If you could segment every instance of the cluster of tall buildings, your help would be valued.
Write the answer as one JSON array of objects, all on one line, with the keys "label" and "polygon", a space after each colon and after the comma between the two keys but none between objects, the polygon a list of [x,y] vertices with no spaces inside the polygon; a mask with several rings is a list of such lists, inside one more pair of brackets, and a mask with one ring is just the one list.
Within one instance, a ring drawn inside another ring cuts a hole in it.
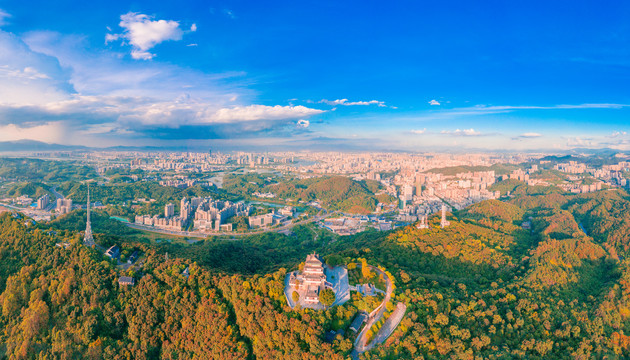
[{"label": "cluster of tall buildings", "polygon": [[493,199],[499,197],[499,192],[487,190],[496,180],[495,171],[464,172],[453,175],[446,175],[439,173],[426,173],[411,171],[402,171],[392,179],[386,179],[381,181],[386,187],[390,195],[398,197],[401,204],[401,215],[409,217],[409,219],[400,219],[408,222],[413,216],[420,216],[438,211],[443,199],[454,205],[459,209],[476,202],[487,199]]},{"label": "cluster of tall buildings", "polygon": [[580,163],[576,161],[569,161],[569,163],[560,163],[555,165],[554,168],[559,171],[572,174],[579,174],[583,173],[587,171],[587,165],[583,163]]},{"label": "cluster of tall buildings", "polygon": [[334,173],[339,174],[363,174],[366,179],[378,180],[379,173],[398,171],[404,171],[421,172],[437,168],[460,166],[488,166],[499,163],[519,163],[530,159],[530,156],[522,155],[507,155],[503,156],[484,154],[447,154],[429,153],[425,154],[385,153],[351,153],[326,152],[322,153],[311,153],[303,155],[304,158],[313,161],[313,165],[303,166],[303,170],[324,174]]},{"label": "cluster of tall buildings", "polygon": [[[233,203],[229,201],[213,200],[210,198],[204,198],[196,208],[194,216],[194,228],[200,231],[221,230],[228,218],[235,216],[248,216],[251,212],[253,208],[242,202]],[[223,230],[231,231],[231,226],[225,226]]]},{"label": "cluster of tall buildings", "polygon": [[197,180],[191,179],[170,179],[168,180],[163,180],[158,183],[162,186],[167,186],[179,188],[185,188],[194,186],[197,182]]},{"label": "cluster of tall buildings", "polygon": [[73,203],[72,199],[64,199],[58,198],[56,204],[56,212],[61,215],[62,214],[66,214],[72,211]]},{"label": "cluster of tall buildings", "polygon": [[189,206],[180,208],[181,211],[180,216],[175,216],[175,205],[171,203],[165,205],[163,218],[158,215],[137,215],[135,218],[135,223],[138,224],[157,227],[172,230],[180,230],[189,223],[190,213]]}]

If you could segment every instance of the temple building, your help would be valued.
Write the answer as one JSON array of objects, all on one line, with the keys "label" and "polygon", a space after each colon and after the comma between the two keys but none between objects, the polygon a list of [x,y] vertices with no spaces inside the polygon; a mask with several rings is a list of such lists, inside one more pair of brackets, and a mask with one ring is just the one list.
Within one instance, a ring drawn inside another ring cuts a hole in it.
[{"label": "temple building", "polygon": [[289,281],[290,286],[294,286],[300,289],[305,303],[310,304],[319,304],[319,295],[320,291],[327,288],[331,289],[333,285],[327,281],[324,271],[324,265],[322,259],[316,254],[314,253],[307,256],[305,264],[302,273],[297,275],[291,273]]}]

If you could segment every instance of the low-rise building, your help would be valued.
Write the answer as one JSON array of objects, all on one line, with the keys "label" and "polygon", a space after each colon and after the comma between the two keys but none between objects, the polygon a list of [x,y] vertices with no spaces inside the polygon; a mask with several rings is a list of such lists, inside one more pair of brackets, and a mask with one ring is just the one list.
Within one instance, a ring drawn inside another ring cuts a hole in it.
[{"label": "low-rise building", "polygon": [[254,216],[250,216],[248,219],[248,223],[250,228],[264,227],[273,225],[274,223],[274,215],[273,213],[269,213],[267,214]]},{"label": "low-rise building", "polygon": [[113,245],[108,249],[106,250],[105,255],[111,258],[112,259],[117,259],[120,255],[120,249],[117,245]]},{"label": "low-rise building", "polygon": [[118,280],[119,285],[132,286],[136,285],[135,284],[135,279],[132,277],[125,276],[121,276]]}]

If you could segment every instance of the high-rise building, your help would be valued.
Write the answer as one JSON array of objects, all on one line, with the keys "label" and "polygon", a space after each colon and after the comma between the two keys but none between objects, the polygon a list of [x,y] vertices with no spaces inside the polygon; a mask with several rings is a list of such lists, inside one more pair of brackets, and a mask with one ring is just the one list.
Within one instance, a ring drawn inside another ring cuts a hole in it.
[{"label": "high-rise building", "polygon": [[446,206],[443,202],[441,209],[441,222],[440,224],[442,229],[450,225],[450,222],[446,220]]},{"label": "high-rise building", "polygon": [[41,210],[45,209],[48,206],[49,202],[49,195],[47,194],[38,199],[37,202],[37,208]]},{"label": "high-rise building", "polygon": [[426,215],[421,215],[420,218],[420,222],[417,226],[418,229],[425,229],[429,228],[428,221],[428,216]]},{"label": "high-rise building", "polygon": [[72,200],[70,199],[63,199],[59,198],[61,199],[57,199],[56,210],[58,214],[66,214],[72,211]]},{"label": "high-rise building", "polygon": [[173,216],[174,216],[174,204],[170,203],[165,206],[165,218],[169,218]]},{"label": "high-rise building", "polygon": [[89,246],[91,246],[95,244],[93,237],[91,226],[90,215],[90,197],[89,184],[88,184],[87,205],[87,215],[86,228],[84,238],[84,243]]}]

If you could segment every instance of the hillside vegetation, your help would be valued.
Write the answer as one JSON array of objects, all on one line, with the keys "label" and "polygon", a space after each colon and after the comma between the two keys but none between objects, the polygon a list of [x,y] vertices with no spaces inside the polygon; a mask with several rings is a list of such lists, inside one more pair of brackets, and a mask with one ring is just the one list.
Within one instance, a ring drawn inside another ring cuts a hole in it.
[{"label": "hillside vegetation", "polygon": [[0,177],[4,177],[10,179],[19,179],[23,181],[46,182],[44,183],[53,182],[58,183],[75,179],[80,179],[93,178],[97,176],[96,172],[93,168],[70,161],[58,161],[34,159],[8,158],[0,158]]},{"label": "hillside vegetation", "polygon": [[[379,201],[375,194],[382,186],[377,182],[368,180],[362,181],[355,181],[349,178],[340,176],[335,176],[331,177],[313,178],[269,185],[264,189],[274,193],[281,198],[289,198],[304,201],[309,201],[320,200],[323,206],[332,210],[338,210],[353,213],[368,213],[374,211]],[[381,200],[392,200],[387,198]]]},{"label": "hillside vegetation", "polygon": [[[370,299],[353,294],[350,303],[323,311],[289,310],[282,289],[286,271],[298,269],[306,255],[315,251],[336,263],[354,264],[358,261],[380,266],[393,275],[395,288],[394,299],[408,305],[405,318],[386,342],[360,357],[364,359],[618,359],[630,357],[630,214],[630,195],[620,190],[576,195],[523,187],[507,201],[486,201],[447,215],[451,225],[442,229],[437,215],[430,218],[428,230],[410,226],[387,232],[367,231],[350,237],[338,237],[309,226],[295,227],[295,235],[265,234],[239,240],[208,239],[192,245],[162,244],[155,246],[139,242],[136,233],[112,232],[117,223],[108,223],[104,215],[95,215],[96,242],[121,244],[124,249],[139,248],[144,254],[143,266],[125,273],[96,251],[80,246],[80,212],[30,229],[6,213],[0,219],[0,328],[0,352],[10,358],[62,358],[66,353],[75,358],[138,359],[160,358],[257,359],[344,359],[349,356],[353,338],[347,327],[359,309],[369,309]],[[121,288],[115,281],[122,273],[136,277],[138,284],[130,289]],[[323,191],[334,184],[315,185],[306,182],[295,190]],[[330,343],[324,342],[326,331],[343,329],[347,332]],[[66,249],[53,245],[59,240],[75,244]],[[347,183],[342,188],[353,189],[361,183]],[[187,266],[191,276],[181,275]],[[532,228],[521,227],[527,221]]]}]

